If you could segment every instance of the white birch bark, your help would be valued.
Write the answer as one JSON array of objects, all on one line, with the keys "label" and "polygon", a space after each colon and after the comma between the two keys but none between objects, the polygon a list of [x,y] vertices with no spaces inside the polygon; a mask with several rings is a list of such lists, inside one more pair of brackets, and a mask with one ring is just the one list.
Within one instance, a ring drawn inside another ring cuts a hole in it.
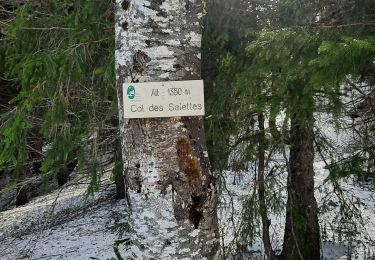
[{"label": "white birch bark", "polygon": [[127,82],[138,82],[200,79],[200,60],[202,4],[201,0],[116,0],[116,68],[121,132],[123,139],[122,146],[127,189],[131,206],[131,212],[133,243],[132,249],[138,259],[217,259],[219,245],[214,181],[211,173],[204,138],[203,119],[199,117],[184,117],[124,120],[122,104],[122,83]]}]

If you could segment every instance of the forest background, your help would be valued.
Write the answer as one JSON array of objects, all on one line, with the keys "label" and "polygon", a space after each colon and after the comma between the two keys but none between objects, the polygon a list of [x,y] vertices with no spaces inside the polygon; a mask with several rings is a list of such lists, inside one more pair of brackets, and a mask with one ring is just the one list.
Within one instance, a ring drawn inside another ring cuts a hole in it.
[{"label": "forest background", "polygon": [[[294,230],[295,234],[285,232],[282,255],[297,259],[302,254],[304,259],[315,259],[311,252],[320,252],[319,241],[323,230],[319,230],[318,218],[319,212],[314,196],[313,166],[314,158],[319,158],[325,162],[330,174],[326,181],[335,186],[336,192],[340,192],[340,180],[354,176],[360,182],[374,183],[375,153],[374,95],[375,15],[375,4],[372,0],[318,1],[219,1],[208,2],[205,18],[202,61],[205,84],[207,114],[205,123],[210,159],[217,175],[219,191],[225,187],[221,172],[228,169],[240,172],[256,169],[255,193],[247,202],[244,227],[239,231],[238,249],[252,241],[257,232],[261,232],[266,254],[275,258],[279,252],[272,248],[267,228],[269,219],[267,213],[281,211],[288,212],[286,219],[286,230]],[[11,199],[1,206],[4,210],[14,203],[21,206],[41,190],[64,185],[73,169],[90,176],[89,194],[100,188],[101,176],[107,164],[114,163],[113,180],[118,184],[119,198],[124,197],[121,179],[123,161],[120,154],[115,153],[120,145],[114,64],[113,1],[28,1],[18,8],[9,1],[3,1],[1,12],[0,72],[1,76],[0,101],[0,183],[2,190],[16,190],[16,200]],[[331,121],[336,131],[350,131],[354,137],[343,151],[338,149],[316,122],[320,114]],[[288,199],[286,203],[275,195],[277,175],[288,171],[288,185],[280,188],[288,191]],[[339,201],[343,219],[356,218],[355,208],[344,199]],[[276,166],[271,162],[279,157],[284,161]],[[263,225],[262,231],[253,229],[259,221]],[[110,154],[107,161],[103,162],[103,154]]]}]

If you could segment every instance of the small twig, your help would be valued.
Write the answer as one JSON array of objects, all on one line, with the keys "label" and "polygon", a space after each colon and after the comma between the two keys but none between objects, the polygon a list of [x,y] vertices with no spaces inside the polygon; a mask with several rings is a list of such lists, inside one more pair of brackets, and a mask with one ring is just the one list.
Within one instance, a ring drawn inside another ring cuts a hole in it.
[{"label": "small twig", "polygon": [[38,30],[43,31],[60,30],[72,30],[72,28],[66,27],[44,27],[46,28],[42,27],[22,27],[22,29],[27,30]]}]

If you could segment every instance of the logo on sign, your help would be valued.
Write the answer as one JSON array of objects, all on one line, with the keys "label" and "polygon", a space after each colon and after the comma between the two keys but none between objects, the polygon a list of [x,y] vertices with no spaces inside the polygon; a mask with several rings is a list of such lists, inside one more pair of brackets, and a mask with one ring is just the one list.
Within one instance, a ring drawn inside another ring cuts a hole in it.
[{"label": "logo on sign", "polygon": [[129,85],[127,89],[127,95],[130,100],[134,99],[135,97],[135,90],[134,86],[130,85]]}]

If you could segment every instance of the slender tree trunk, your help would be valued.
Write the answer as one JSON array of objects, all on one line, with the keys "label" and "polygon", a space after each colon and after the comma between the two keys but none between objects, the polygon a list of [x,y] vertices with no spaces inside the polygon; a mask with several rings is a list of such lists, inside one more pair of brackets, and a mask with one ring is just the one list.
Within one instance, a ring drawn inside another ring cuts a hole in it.
[{"label": "slender tree trunk", "polygon": [[16,207],[24,205],[29,201],[30,194],[28,185],[24,182],[27,180],[28,174],[28,168],[27,166],[23,166],[20,173],[18,180],[17,186],[16,201]]},{"label": "slender tree trunk", "polygon": [[113,177],[115,177],[116,193],[116,199],[122,199],[126,198],[125,179],[124,180],[123,167],[123,162],[121,150],[121,143],[120,139],[116,139],[115,148],[116,146],[114,158],[115,162],[115,167],[119,167],[120,169],[119,171],[114,174],[117,174]]},{"label": "slender tree trunk", "polygon": [[77,165],[78,161],[77,154],[78,149],[77,149],[73,151],[72,152],[69,156],[68,160],[66,163],[66,165],[62,164],[59,170],[57,175],[58,185],[60,187],[67,183],[69,179],[70,174],[71,174]]},{"label": "slender tree trunk", "polygon": [[133,243],[139,250],[134,251],[140,259],[216,259],[218,252],[218,235],[215,188],[206,150],[202,117],[184,117],[124,120],[122,104],[122,86],[124,82],[137,82],[200,79],[200,63],[201,27],[202,5],[201,0],[157,0],[153,1],[141,0],[122,1],[117,0],[116,9],[116,62],[117,84],[119,102],[120,126],[122,137],[122,148],[127,189],[131,211],[131,218],[134,235]]},{"label": "slender tree trunk", "polygon": [[316,260],[320,260],[320,237],[318,219],[318,212],[317,203],[314,196],[314,180],[313,161],[314,157],[313,142],[313,117],[312,114],[303,121],[294,116],[291,120],[290,142],[291,140],[288,185],[288,195],[285,230],[283,250],[282,255],[282,259],[295,260],[293,259]]},{"label": "slender tree trunk", "polygon": [[43,138],[38,127],[34,127],[27,132],[26,137],[26,149],[27,159],[21,169],[17,185],[16,206],[20,206],[26,204],[32,196],[34,192],[35,187],[29,182],[27,182],[28,178],[40,174],[41,163],[42,159]]},{"label": "slender tree trunk", "polygon": [[265,179],[264,175],[265,171],[265,144],[266,140],[265,136],[264,119],[264,114],[260,113],[258,116],[259,132],[259,137],[258,158],[259,162],[258,167],[258,191],[259,205],[262,224],[262,237],[265,253],[268,259],[272,260],[277,259],[274,252],[272,248],[271,242],[269,234],[269,227],[271,223],[269,219],[268,220],[267,207],[265,197]]}]

